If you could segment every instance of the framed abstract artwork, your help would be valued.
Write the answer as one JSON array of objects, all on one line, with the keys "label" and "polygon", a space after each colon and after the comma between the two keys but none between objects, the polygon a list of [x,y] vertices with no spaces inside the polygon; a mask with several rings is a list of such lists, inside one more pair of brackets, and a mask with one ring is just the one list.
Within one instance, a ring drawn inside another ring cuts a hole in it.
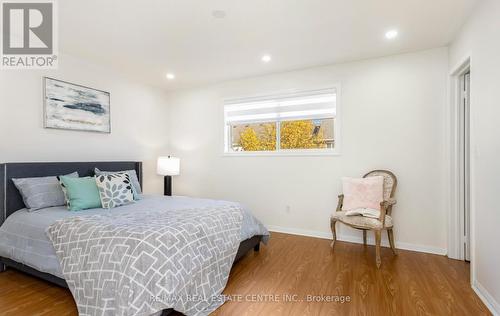
[{"label": "framed abstract artwork", "polygon": [[103,91],[59,80],[47,77],[44,77],[44,127],[58,129],[111,133],[110,108],[110,93]]}]

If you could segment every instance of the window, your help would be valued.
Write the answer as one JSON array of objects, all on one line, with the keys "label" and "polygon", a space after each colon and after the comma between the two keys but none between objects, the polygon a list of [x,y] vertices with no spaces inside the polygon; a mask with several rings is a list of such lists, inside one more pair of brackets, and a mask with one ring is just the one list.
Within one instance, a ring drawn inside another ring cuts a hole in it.
[{"label": "window", "polygon": [[313,91],[267,97],[226,101],[224,105],[225,125],[225,152],[237,154],[254,153],[270,154],[305,153],[336,153],[338,149],[338,135],[337,102],[338,88]]}]

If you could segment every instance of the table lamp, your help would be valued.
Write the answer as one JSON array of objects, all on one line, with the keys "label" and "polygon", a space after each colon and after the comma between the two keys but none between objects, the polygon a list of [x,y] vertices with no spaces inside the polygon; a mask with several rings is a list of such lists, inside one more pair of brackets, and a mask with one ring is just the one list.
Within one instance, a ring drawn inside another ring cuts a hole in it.
[{"label": "table lamp", "polygon": [[172,156],[168,156],[166,157],[159,157],[157,163],[157,173],[164,176],[164,195],[168,196],[172,196],[172,176],[179,175],[180,171],[180,159]]}]

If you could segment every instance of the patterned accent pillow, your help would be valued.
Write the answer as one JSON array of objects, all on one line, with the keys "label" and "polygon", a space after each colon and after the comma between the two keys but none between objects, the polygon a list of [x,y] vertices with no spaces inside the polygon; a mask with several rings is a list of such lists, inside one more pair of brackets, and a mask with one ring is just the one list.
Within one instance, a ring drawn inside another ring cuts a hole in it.
[{"label": "patterned accent pillow", "polygon": [[[69,208],[70,206],[70,200],[68,196],[68,192],[66,187],[64,183],[62,182],[61,177],[62,176],[57,176],[57,180],[58,180],[64,196],[66,206]],[[80,176],[78,174],[78,173],[76,173],[76,177]]]},{"label": "patterned accent pillow", "polygon": [[97,168],[94,168],[94,172],[96,176],[112,174],[119,173],[125,173],[129,175],[131,181],[133,194],[134,196],[134,200],[138,200],[142,199],[142,195],[141,186],[137,175],[136,170],[111,171],[103,171]]},{"label": "patterned accent pillow", "polygon": [[134,202],[134,198],[132,188],[132,186],[129,174],[125,173],[111,173],[109,174],[102,174],[98,176],[95,176],[96,182],[99,192],[103,209],[104,208],[108,208],[108,209],[132,203]]}]

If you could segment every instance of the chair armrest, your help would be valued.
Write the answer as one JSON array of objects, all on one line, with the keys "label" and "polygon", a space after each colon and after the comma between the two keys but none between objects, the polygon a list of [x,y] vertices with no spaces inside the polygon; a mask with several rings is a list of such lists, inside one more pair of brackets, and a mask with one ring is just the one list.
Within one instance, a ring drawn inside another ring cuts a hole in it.
[{"label": "chair armrest", "polygon": [[396,200],[392,198],[390,198],[390,199],[382,201],[380,204],[380,215],[379,219],[382,223],[384,227],[385,225],[385,219],[387,211],[389,208],[396,204]]},{"label": "chair armrest", "polygon": [[336,210],[336,212],[340,212],[342,208],[344,196],[345,195],[341,194],[338,197],[338,204]]},{"label": "chair armrest", "polygon": [[383,209],[387,210],[390,206],[392,206],[396,204],[396,200],[391,198],[392,199],[385,200],[381,202],[380,203],[380,208]]},{"label": "chair armrest", "polygon": [[397,203],[396,199],[392,198],[390,198],[385,202],[387,202],[387,206],[391,206],[396,204]]}]

